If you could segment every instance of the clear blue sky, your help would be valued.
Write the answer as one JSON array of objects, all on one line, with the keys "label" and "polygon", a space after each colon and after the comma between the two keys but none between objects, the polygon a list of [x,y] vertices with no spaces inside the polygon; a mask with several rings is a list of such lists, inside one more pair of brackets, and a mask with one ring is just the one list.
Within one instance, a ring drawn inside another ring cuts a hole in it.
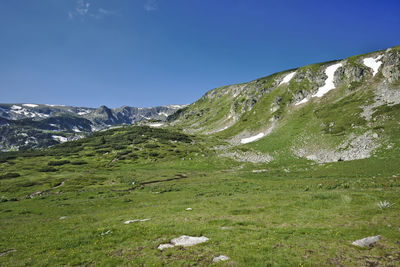
[{"label": "clear blue sky", "polygon": [[305,1],[285,0],[34,0],[1,0],[0,5],[0,102],[41,103],[96,107],[104,104],[111,107],[124,105],[135,106],[148,106],[192,103],[212,88],[252,80],[276,72],[312,63],[342,58],[349,56],[400,45],[400,1],[370,0],[309,0]]}]

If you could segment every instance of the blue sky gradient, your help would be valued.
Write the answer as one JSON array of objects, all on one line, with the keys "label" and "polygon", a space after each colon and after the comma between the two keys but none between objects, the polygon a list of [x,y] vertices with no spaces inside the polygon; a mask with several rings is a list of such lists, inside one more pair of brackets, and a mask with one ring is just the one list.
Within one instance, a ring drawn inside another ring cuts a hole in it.
[{"label": "blue sky gradient", "polygon": [[41,103],[96,107],[103,105],[114,107],[125,105],[134,106],[149,106],[190,103],[198,99],[207,91],[219,86],[248,81],[280,71],[308,64],[341,58],[400,45],[400,1],[342,0],[329,1],[259,0],[33,0],[5,0],[0,2],[0,102]]}]

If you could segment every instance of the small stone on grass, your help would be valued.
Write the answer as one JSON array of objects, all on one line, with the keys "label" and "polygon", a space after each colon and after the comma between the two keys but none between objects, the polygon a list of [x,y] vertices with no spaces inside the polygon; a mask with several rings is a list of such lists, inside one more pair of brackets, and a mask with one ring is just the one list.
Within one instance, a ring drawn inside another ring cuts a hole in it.
[{"label": "small stone on grass", "polygon": [[368,237],[361,239],[357,240],[353,242],[352,241],[352,245],[360,247],[364,247],[369,246],[372,244],[377,242],[381,237],[380,235],[376,236]]},{"label": "small stone on grass", "polygon": [[134,220],[129,220],[124,222],[125,224],[129,224],[135,222],[144,222],[149,220],[151,219],[132,219]]},{"label": "small stone on grass", "polygon": [[221,256],[215,257],[213,258],[213,262],[226,261],[230,259],[230,258],[224,255],[219,255]]},{"label": "small stone on grass", "polygon": [[168,243],[166,244],[160,244],[158,247],[159,250],[164,250],[162,249],[171,248],[175,246],[173,245]]}]

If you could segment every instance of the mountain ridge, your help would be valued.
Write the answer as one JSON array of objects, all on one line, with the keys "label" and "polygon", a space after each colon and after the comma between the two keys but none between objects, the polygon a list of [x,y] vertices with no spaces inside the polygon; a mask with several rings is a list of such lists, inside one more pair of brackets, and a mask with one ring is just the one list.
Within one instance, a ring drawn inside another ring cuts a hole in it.
[{"label": "mountain ridge", "polygon": [[[311,159],[323,158],[323,162],[357,159],[371,156],[375,151],[391,138],[387,133],[380,130],[390,119],[392,124],[396,122],[397,114],[395,110],[400,103],[400,46],[354,56],[339,60],[318,63],[276,73],[248,82],[220,87],[209,91],[198,100],[170,117],[171,124],[182,129],[185,133],[212,135],[224,139],[234,146],[247,144],[251,147],[258,147],[265,152],[276,153],[280,150],[290,150],[294,155]],[[277,141],[271,136],[286,136],[285,131],[292,133],[283,145],[278,148],[268,143]],[[301,140],[300,136],[306,136],[309,140],[300,146]],[[378,118],[379,109],[390,109]],[[357,145],[366,148],[358,150]],[[302,121],[301,127],[297,124]],[[376,135],[380,138],[371,138]]]}]

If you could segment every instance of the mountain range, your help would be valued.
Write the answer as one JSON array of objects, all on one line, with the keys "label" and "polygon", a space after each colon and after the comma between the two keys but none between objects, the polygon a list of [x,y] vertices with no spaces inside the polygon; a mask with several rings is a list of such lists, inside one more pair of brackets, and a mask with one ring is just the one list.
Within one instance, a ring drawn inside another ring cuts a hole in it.
[{"label": "mountain range", "polygon": [[0,104],[0,150],[4,151],[13,150],[22,150],[46,147],[67,141],[75,140],[83,137],[93,132],[109,128],[113,126],[138,123],[151,120],[158,121],[165,121],[167,117],[180,108],[184,107],[184,105],[174,105],[143,108],[125,106],[111,109],[105,106],[94,108],[39,104],[17,104]]}]

